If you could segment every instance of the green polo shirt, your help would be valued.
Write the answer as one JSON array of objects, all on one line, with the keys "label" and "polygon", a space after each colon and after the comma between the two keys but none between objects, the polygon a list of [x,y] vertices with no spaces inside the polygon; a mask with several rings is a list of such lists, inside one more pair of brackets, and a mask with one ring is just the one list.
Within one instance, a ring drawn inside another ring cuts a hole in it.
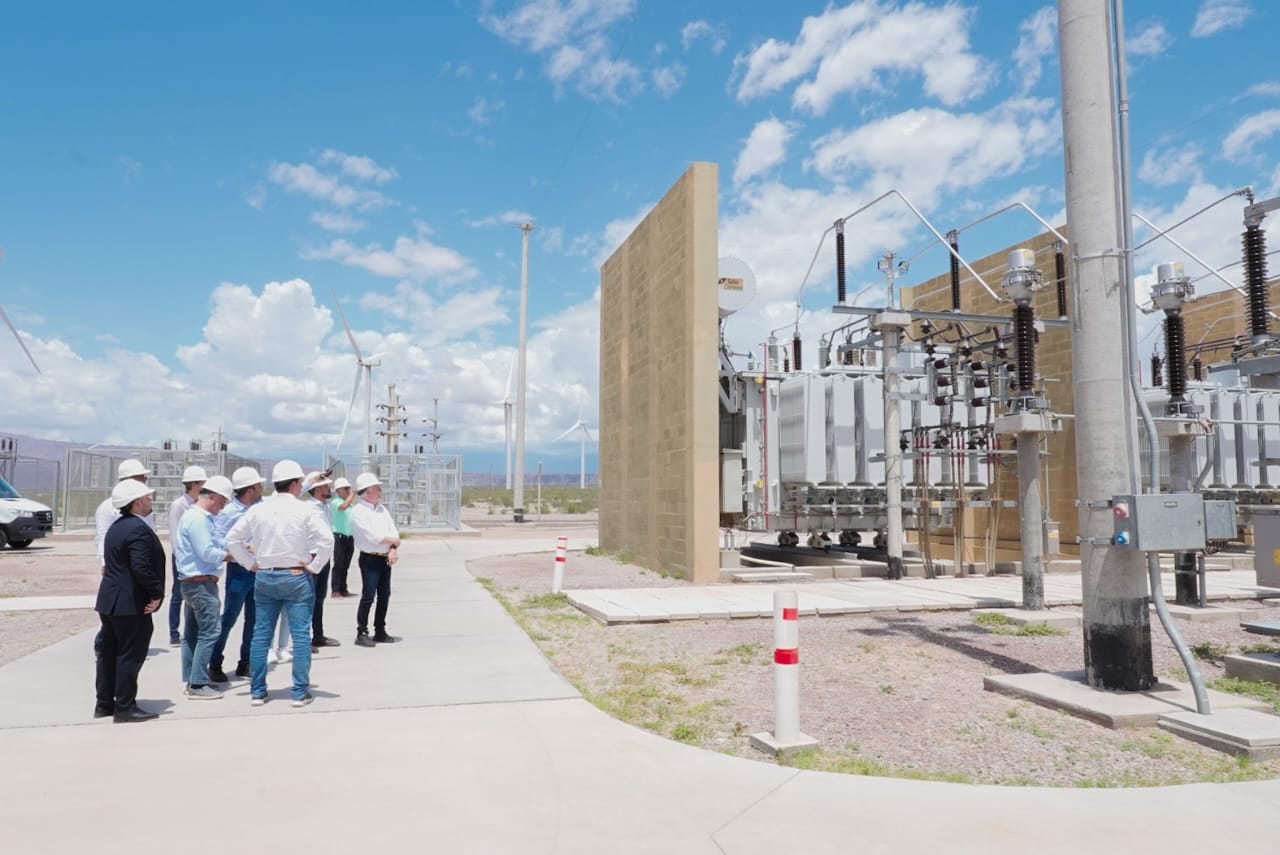
[{"label": "green polo shirt", "polygon": [[336,496],[330,499],[333,533],[347,536],[351,536],[350,516],[351,510],[351,506],[345,510],[341,510],[340,507],[343,503],[342,499]]}]

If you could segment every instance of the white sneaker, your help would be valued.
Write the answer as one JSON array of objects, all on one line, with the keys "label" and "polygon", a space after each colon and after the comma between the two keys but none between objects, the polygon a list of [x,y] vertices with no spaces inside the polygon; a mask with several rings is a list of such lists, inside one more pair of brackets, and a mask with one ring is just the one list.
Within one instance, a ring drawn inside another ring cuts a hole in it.
[{"label": "white sneaker", "polygon": [[256,707],[264,706],[267,702],[267,696],[261,696],[259,697],[253,697],[251,701],[251,706]]},{"label": "white sneaker", "polygon": [[286,649],[281,649],[278,653],[278,661],[281,663],[289,663],[293,658],[292,650]]},{"label": "white sneaker", "polygon": [[278,661],[278,656],[276,650],[270,647],[267,652],[267,664],[276,664]]}]

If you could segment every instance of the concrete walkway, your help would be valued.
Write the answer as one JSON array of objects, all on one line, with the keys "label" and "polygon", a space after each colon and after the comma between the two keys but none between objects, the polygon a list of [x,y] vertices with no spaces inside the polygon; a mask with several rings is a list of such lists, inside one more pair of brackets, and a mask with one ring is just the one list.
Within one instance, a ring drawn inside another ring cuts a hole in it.
[{"label": "concrete walkway", "polygon": [[285,675],[272,672],[272,703],[251,709],[243,681],[217,702],[182,699],[175,650],[157,647],[143,672],[142,702],[167,711],[160,721],[127,727],[92,721],[92,633],[85,633],[0,668],[0,837],[5,851],[28,853],[131,853],[169,849],[191,853],[262,852],[346,853],[754,853],[1023,852],[1056,853],[1273,851],[1280,829],[1280,781],[1138,790],[1082,790],[976,787],[802,772],[683,746],[620,723],[583,701],[464,568],[468,557],[547,549],[545,540],[410,540],[397,570],[390,626],[405,642],[370,650],[351,647],[354,600],[329,602],[327,625],[344,645],[318,657],[313,670],[317,702],[302,711],[288,707]]}]

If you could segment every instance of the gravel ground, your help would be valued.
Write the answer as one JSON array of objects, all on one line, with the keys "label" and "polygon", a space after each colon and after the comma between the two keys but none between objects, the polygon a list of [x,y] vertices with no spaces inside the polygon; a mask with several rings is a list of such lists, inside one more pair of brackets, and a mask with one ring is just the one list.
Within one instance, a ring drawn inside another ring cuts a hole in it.
[{"label": "gravel ground", "polygon": [[[100,577],[93,552],[93,543],[52,539],[40,542],[25,551],[5,550],[0,558],[0,597],[95,595]],[[88,610],[52,610],[46,611],[0,612],[0,666],[98,625],[98,615]]]},{"label": "gravel ground", "polygon": [[[1011,785],[1134,786],[1280,777],[1280,761],[1247,764],[1152,728],[1112,731],[1069,715],[982,690],[982,677],[994,673],[1071,670],[1083,667],[1081,631],[1051,636],[1016,636],[977,625],[969,612],[919,613],[805,618],[800,619],[802,729],[822,745],[820,752],[797,760],[799,765],[838,771]],[[552,555],[491,558],[471,563],[470,570],[515,609],[518,619],[559,670],[594,703],[619,718],[690,744],[771,763],[749,745],[748,734],[772,729],[772,627],[768,620],[698,621],[606,627],[548,595]],[[570,552],[565,588],[672,586],[686,583],[608,559]],[[1231,653],[1261,641],[1230,621],[1180,625],[1190,645],[1208,644]],[[1153,628],[1155,667],[1161,678],[1186,680],[1177,655],[1157,624]],[[1280,619],[1280,609],[1253,604],[1260,619]],[[1209,682],[1223,675],[1217,663],[1200,663]]]},{"label": "gravel ground", "polygon": [[99,619],[96,613],[84,610],[0,612],[0,667],[57,642],[99,625]]}]

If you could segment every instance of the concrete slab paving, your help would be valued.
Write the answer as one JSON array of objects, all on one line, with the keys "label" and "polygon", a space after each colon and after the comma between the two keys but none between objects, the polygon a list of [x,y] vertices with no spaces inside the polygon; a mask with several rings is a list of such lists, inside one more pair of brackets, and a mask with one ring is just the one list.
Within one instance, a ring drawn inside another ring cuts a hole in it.
[{"label": "concrete slab paving", "polygon": [[1264,761],[1280,757],[1280,717],[1268,712],[1243,709],[1226,709],[1203,715],[1193,712],[1166,713],[1158,720],[1161,728],[1195,742],[1235,756],[1246,756],[1257,761]]},{"label": "concrete slab paving", "polygon": [[1231,654],[1223,658],[1226,676],[1248,681],[1267,682],[1280,685],[1280,654],[1268,653],[1252,653],[1248,654]]},{"label": "concrete slab paving", "polygon": [[47,610],[93,610],[96,600],[96,596],[32,596],[30,597],[15,597],[0,599],[0,612],[42,611]]},{"label": "concrete slab paving", "polygon": [[[1062,710],[1113,729],[1155,726],[1163,714],[1197,709],[1190,684],[1164,680],[1146,692],[1113,692],[1094,689],[1086,684],[1084,671],[1070,671],[988,676],[984,678],[984,688],[1027,700],[1051,709]],[[1265,712],[1272,709],[1269,704],[1241,696],[1209,690],[1210,707],[1215,711],[1238,708]]]}]

